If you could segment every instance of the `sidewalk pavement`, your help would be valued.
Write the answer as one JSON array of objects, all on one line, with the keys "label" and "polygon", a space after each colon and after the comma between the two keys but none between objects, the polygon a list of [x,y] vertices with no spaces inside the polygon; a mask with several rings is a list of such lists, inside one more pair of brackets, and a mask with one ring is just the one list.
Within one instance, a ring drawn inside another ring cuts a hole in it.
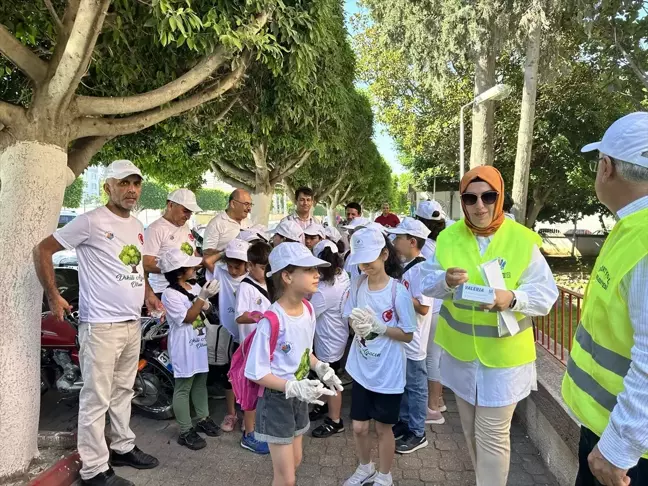
[{"label": "sidewalk pavement", "polygon": [[[140,472],[131,468],[117,468],[116,473],[131,480],[138,486],[193,486],[197,485],[270,486],[272,477],[272,466],[269,456],[258,456],[240,447],[241,431],[226,433],[217,438],[206,438],[208,446],[200,451],[191,451],[177,444],[178,427],[174,421],[156,421],[134,414],[130,425],[137,436],[136,444],[144,451],[154,455],[160,460],[160,467]],[[407,455],[396,455],[392,474],[396,486],[469,486],[475,484],[474,474],[463,435],[453,394],[446,392],[446,424],[427,426],[428,447]],[[339,486],[357,467],[349,413],[350,393],[345,391],[343,416],[346,431],[326,439],[314,439],[309,434],[304,437],[304,460],[297,473],[298,486]],[[512,446],[511,465],[508,486],[558,486],[544,465],[537,451],[519,423],[514,420],[512,431]],[[44,403],[41,415],[41,430],[72,430],[76,420],[76,408],[68,403],[50,403]],[[225,412],[225,400],[210,400],[212,416],[218,424]],[[376,458],[377,452],[375,447],[371,458]]]}]

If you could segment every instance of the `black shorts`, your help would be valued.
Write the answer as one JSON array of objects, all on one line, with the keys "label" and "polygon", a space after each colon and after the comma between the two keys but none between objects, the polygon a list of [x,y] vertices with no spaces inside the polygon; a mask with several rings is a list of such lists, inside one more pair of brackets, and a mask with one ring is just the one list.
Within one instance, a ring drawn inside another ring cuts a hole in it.
[{"label": "black shorts", "polygon": [[361,421],[367,421],[372,419],[383,424],[393,425],[397,423],[399,419],[400,405],[403,394],[382,394],[368,390],[354,380],[352,385],[351,406],[351,410],[350,415],[352,420]]},{"label": "black shorts", "polygon": [[209,370],[207,382],[208,385],[217,384],[221,385],[225,390],[231,390],[232,386],[230,382],[228,377],[228,373],[230,369],[230,363],[224,365],[209,365]]},{"label": "black shorts", "polygon": [[[342,359],[341,359],[337,361],[329,364],[338,377],[340,376],[340,371],[342,367]],[[309,373],[309,379],[319,379],[315,371],[311,370]]]}]

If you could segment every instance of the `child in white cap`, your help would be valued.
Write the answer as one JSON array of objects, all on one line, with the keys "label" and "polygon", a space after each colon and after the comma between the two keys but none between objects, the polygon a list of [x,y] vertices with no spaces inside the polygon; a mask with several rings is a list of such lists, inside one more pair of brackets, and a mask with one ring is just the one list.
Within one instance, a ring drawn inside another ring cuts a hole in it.
[{"label": "child in white cap", "polygon": [[[258,324],[246,362],[245,377],[266,388],[257,403],[256,439],[268,442],[274,470],[273,485],[294,485],[296,468],[300,465],[302,455],[302,436],[309,430],[308,403],[324,403],[318,400],[321,395],[331,396],[342,390],[341,383],[328,363],[319,361],[312,353],[316,319],[311,306],[305,296],[316,292],[319,279],[318,267],[330,265],[316,257],[301,243],[283,243],[272,250],[269,260],[277,301],[271,305],[269,311],[275,314],[279,323],[278,336],[272,359],[270,351],[271,325],[269,319],[262,319]],[[311,369],[317,373],[319,380],[309,380],[308,375]]]},{"label": "child in white cap", "polygon": [[[344,486],[362,485],[372,481],[374,485],[389,486],[393,484],[391,472],[395,448],[395,442],[392,426],[398,422],[401,401],[405,387],[406,359],[404,344],[410,342],[416,329],[416,317],[411,297],[407,289],[397,281],[402,275],[402,268],[394,247],[379,230],[367,228],[355,232],[352,237],[349,263],[358,265],[363,274],[351,288],[344,312],[355,334],[347,360],[346,370],[353,379],[351,412],[356,449],[360,464],[352,476],[345,481]],[[373,418],[379,441],[379,458],[378,471],[371,459],[371,446],[369,440],[369,422]]]},{"label": "child in white cap", "polygon": [[[198,285],[187,282],[196,278],[196,267],[202,264],[201,258],[188,255],[177,247],[168,251],[158,259],[158,266],[169,284],[162,294],[162,302],[166,311],[166,317],[169,324],[169,337],[168,346],[175,379],[173,402],[174,413],[180,428],[178,443],[194,450],[203,449],[206,445],[205,440],[196,433],[200,431],[209,436],[219,436],[221,431],[209,416],[208,399],[206,383],[208,371],[207,345],[203,312],[209,309],[209,298],[219,292],[219,282],[213,280],[205,284],[202,289]],[[190,397],[198,419],[197,425],[193,428],[190,412]]]},{"label": "child in white cap", "polygon": [[300,225],[294,221],[283,218],[274,230],[274,234],[271,242],[273,247],[276,247],[285,242],[296,242],[304,244],[304,231]]},{"label": "child in white cap", "polygon": [[311,223],[305,230],[304,228],[305,245],[308,249],[312,251],[315,245],[321,241],[326,238],[323,225],[315,223]]}]

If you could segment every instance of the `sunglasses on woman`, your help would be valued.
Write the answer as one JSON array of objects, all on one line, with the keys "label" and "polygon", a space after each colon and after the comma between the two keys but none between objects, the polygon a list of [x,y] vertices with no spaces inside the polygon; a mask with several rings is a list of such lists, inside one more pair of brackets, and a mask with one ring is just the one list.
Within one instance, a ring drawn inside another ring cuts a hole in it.
[{"label": "sunglasses on woman", "polygon": [[463,193],[461,196],[463,203],[467,206],[471,206],[476,204],[479,198],[486,205],[492,205],[496,202],[499,195],[498,191],[486,191],[480,195],[472,193]]}]

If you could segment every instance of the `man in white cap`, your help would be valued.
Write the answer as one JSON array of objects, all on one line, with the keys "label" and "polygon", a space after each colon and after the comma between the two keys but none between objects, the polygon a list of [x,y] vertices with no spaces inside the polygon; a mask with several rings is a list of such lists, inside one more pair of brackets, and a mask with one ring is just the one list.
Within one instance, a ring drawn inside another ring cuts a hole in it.
[{"label": "man in white cap", "polygon": [[178,248],[190,256],[195,254],[195,240],[187,223],[193,214],[201,211],[193,192],[187,189],[177,189],[169,194],[167,198],[167,204],[164,214],[147,228],[145,232],[144,257],[143,258],[144,270],[148,273],[150,285],[157,296],[161,299],[161,293],[168,287],[168,282],[157,266],[156,259],[174,248]]},{"label": "man in white cap", "polygon": [[[109,200],[106,206],[84,213],[42,241],[33,251],[36,271],[48,299],[50,311],[60,319],[73,308],[58,292],[51,256],[57,251],[76,249],[79,263],[79,321],[78,336],[80,347],[79,357],[84,384],[80,393],[78,423],[78,450],[83,464],[80,472],[82,484],[94,486],[130,486],[134,483],[115,475],[111,466],[130,466],[140,469],[154,468],[159,464],[157,459],[143,452],[134,445],[135,436],[129,426],[134,383],[138,366],[141,336],[140,321],[142,306],[145,301],[150,311],[162,309],[162,305],[148,285],[141,262],[141,256],[144,245],[144,229],[142,223],[130,214],[141,194],[142,175],[139,169],[128,160],[116,160],[108,166],[104,188]],[[106,411],[111,415],[111,455],[107,446],[104,433]]]},{"label": "man in white cap", "polygon": [[576,482],[577,486],[645,484],[648,473],[648,369],[648,239],[648,112],[638,112],[623,117],[612,124],[604,134],[602,141],[584,146],[583,152],[598,151],[597,160],[591,165],[596,174],[595,187],[598,199],[619,218],[599,254],[585,294],[581,320],[576,333],[562,388],[563,399],[582,425],[579,452],[579,470]]}]

